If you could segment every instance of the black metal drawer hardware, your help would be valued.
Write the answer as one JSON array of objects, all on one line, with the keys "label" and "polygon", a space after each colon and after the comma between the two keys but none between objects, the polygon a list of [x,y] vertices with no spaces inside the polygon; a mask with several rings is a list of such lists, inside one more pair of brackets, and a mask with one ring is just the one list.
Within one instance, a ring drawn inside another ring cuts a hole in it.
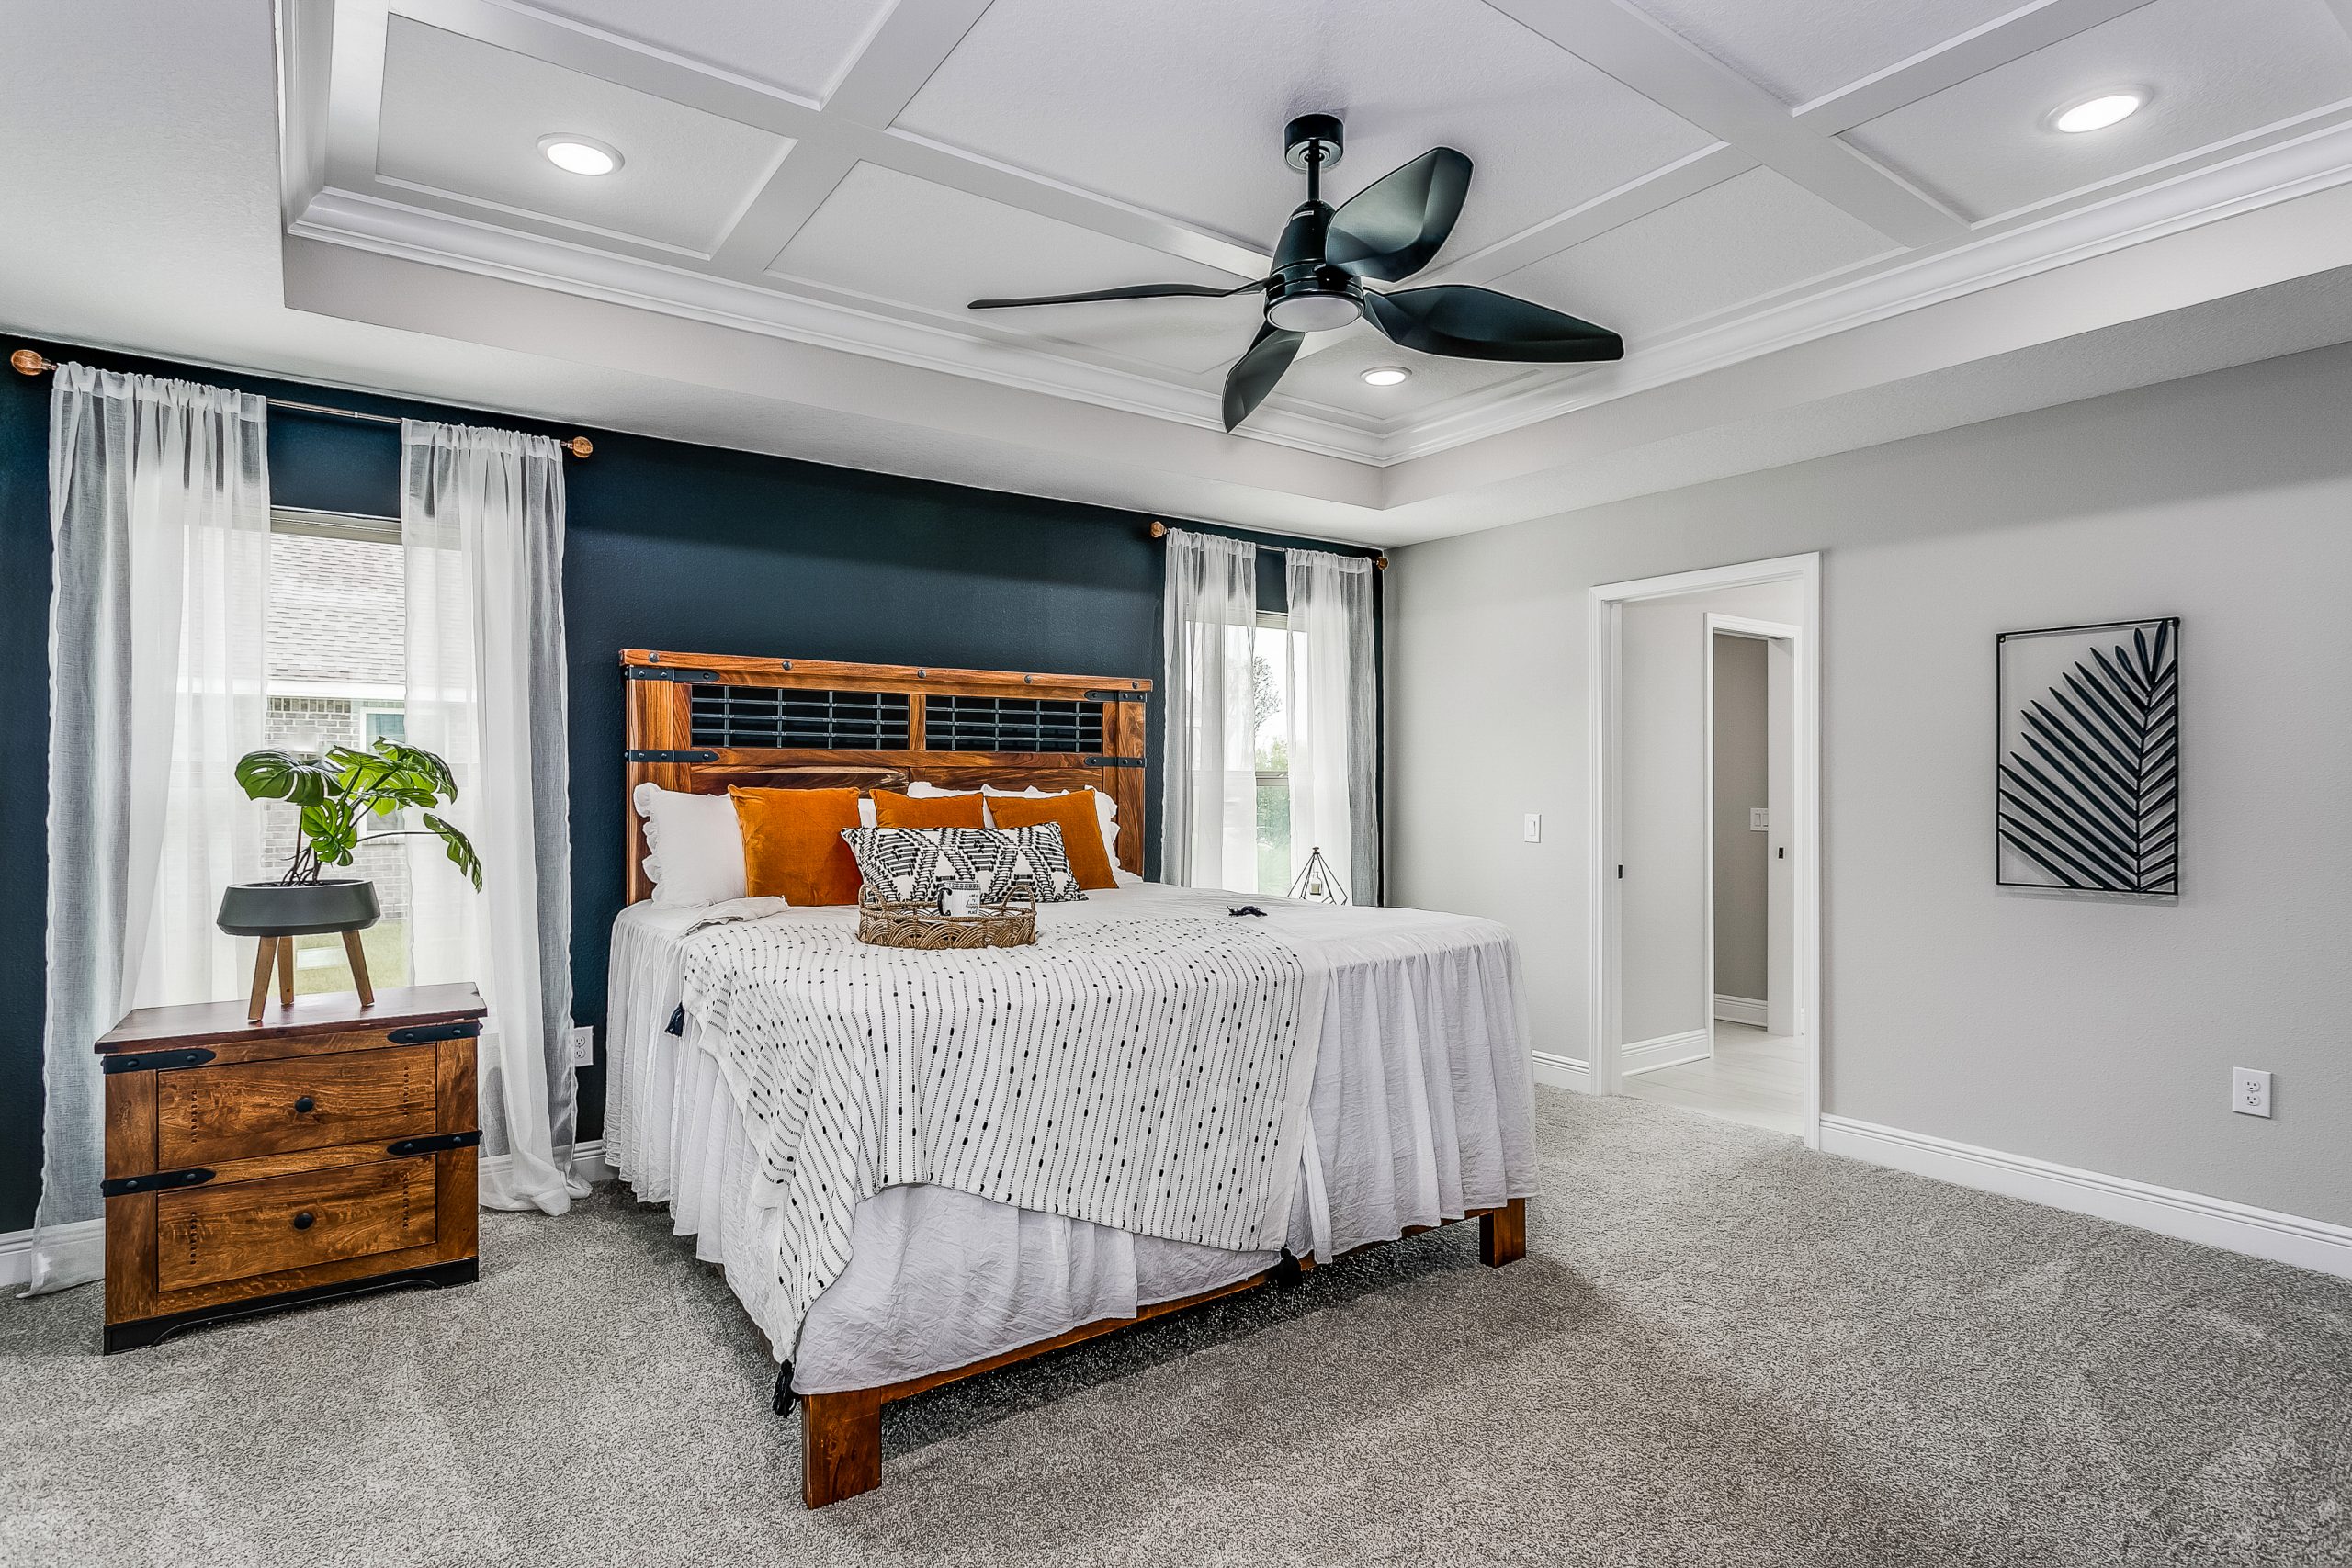
[{"label": "black metal drawer hardware", "polygon": [[210,1181],[216,1173],[209,1168],[191,1168],[177,1170],[112,1179],[101,1182],[101,1194],[107,1198],[198,1185]]},{"label": "black metal drawer hardware", "polygon": [[103,1072],[107,1074],[200,1066],[215,1059],[215,1052],[203,1048],[183,1048],[179,1049],[106,1056],[103,1062]]},{"label": "black metal drawer hardware", "polygon": [[709,670],[664,666],[628,666],[624,669],[625,679],[639,681],[650,681],[695,684],[715,683],[719,680],[717,672]]},{"label": "black metal drawer hardware", "polygon": [[293,1228],[299,1231],[310,1229],[315,1220],[315,1214],[310,1211],[302,1211],[294,1215],[292,1221]]},{"label": "black metal drawer hardware", "polygon": [[405,1156],[436,1153],[478,1145],[482,1135],[480,1130],[468,1131],[407,1138],[395,1141],[388,1145],[387,1154],[395,1156]]},{"label": "black metal drawer hardware", "polygon": [[399,1044],[419,1043],[477,1037],[481,1032],[480,1021],[465,1021],[452,1023],[407,1027],[391,1030],[387,1037],[390,1043]]},{"label": "black metal drawer hardware", "polygon": [[1142,768],[1147,765],[1143,758],[1125,757],[1093,756],[1083,759],[1083,765],[1095,768]]},{"label": "black metal drawer hardware", "polygon": [[665,750],[627,749],[624,752],[624,761],[631,763],[707,763],[718,761],[718,752],[707,750]]}]

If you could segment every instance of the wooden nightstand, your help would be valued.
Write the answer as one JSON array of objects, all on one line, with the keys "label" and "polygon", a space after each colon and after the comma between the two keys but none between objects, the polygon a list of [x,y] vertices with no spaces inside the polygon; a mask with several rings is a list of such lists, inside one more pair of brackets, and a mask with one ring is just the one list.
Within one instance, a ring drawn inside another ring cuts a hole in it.
[{"label": "wooden nightstand", "polygon": [[471,984],[381,990],[369,1007],[349,993],[301,998],[249,1024],[242,1001],[135,1010],[96,1045],[105,1069],[106,1351],[147,1346],[179,1329],[266,1310],[397,1285],[468,1283],[477,1278],[477,1119],[474,1049],[485,1007]]}]

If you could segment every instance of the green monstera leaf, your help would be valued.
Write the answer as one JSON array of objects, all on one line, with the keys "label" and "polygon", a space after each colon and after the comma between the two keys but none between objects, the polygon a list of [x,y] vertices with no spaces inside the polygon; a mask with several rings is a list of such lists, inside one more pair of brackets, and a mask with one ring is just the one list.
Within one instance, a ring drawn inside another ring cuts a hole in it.
[{"label": "green monstera leaf", "polygon": [[[428,809],[455,799],[459,790],[447,761],[431,751],[381,739],[367,750],[334,745],[320,755],[272,749],[249,753],[235,765],[234,776],[251,799],[284,801],[298,807],[300,841],[283,880],[290,884],[317,882],[324,866],[351,866],[361,845],[378,839],[430,832],[443,840],[450,861],[480,889],[483,875],[479,856],[463,831]],[[379,819],[394,819],[407,807],[419,807],[424,826],[366,833],[363,827]]]}]

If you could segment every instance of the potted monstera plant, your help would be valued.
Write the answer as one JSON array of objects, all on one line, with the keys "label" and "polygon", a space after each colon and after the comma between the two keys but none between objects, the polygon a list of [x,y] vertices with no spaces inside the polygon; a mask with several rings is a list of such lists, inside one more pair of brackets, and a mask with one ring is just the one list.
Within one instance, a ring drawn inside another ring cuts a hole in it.
[{"label": "potted monstera plant", "polygon": [[[384,838],[432,834],[445,842],[448,858],[480,888],[483,878],[479,855],[463,832],[430,809],[455,799],[458,790],[447,761],[433,752],[381,739],[367,750],[334,745],[319,753],[270,750],[249,752],[235,765],[234,777],[251,799],[288,801],[300,809],[296,849],[283,875],[271,882],[235,884],[225,889],[216,923],[226,934],[260,937],[251,1012],[259,1017],[275,952],[282,998],[291,998],[291,936],[324,932],[342,932],[363,1001],[373,1001],[356,932],[375,923],[380,912],[373,884],[363,878],[327,876],[325,868],[351,866],[359,845]],[[418,807],[423,827],[374,826],[407,807]]]}]

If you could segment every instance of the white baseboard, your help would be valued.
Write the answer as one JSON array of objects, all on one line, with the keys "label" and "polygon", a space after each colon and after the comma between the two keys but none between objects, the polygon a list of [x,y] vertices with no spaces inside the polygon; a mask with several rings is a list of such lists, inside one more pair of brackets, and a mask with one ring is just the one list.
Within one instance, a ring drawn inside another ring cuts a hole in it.
[{"label": "white baseboard", "polygon": [[[35,1231],[28,1229],[0,1235],[0,1290],[17,1291],[31,1281]],[[86,1266],[73,1269],[95,1279],[103,1273],[104,1220],[92,1220],[59,1227],[55,1244],[65,1252],[86,1255]]]},{"label": "white baseboard", "polygon": [[[0,1291],[20,1289],[30,1280],[35,1232],[28,1229],[0,1234]],[[94,1278],[103,1271],[104,1220],[93,1220],[61,1228],[57,1245],[78,1251],[86,1248],[90,1256],[89,1271]],[[572,1170],[591,1186],[616,1179],[617,1172],[605,1159],[603,1140],[590,1140],[575,1144]],[[507,1156],[484,1156],[480,1163],[486,1171],[499,1168],[506,1163]]]},{"label": "white baseboard", "polygon": [[1591,1086],[1589,1064],[1585,1061],[1563,1056],[1544,1051],[1532,1051],[1534,1081],[1540,1084],[1583,1092],[1590,1092]]},{"label": "white baseboard", "polygon": [[1621,1048],[1621,1077],[1631,1077],[1696,1060],[1704,1060],[1712,1055],[1712,1032],[1703,1029],[1679,1032],[1626,1044]]},{"label": "white baseboard", "polygon": [[1826,1152],[2142,1228],[2181,1239],[2352,1279],[2352,1228],[1839,1116],[1822,1116],[1820,1147]]},{"label": "white baseboard", "polygon": [[1718,994],[1713,997],[1713,1016],[1719,1020],[1762,1028],[1768,1027],[1768,1009],[1766,1000]]}]

